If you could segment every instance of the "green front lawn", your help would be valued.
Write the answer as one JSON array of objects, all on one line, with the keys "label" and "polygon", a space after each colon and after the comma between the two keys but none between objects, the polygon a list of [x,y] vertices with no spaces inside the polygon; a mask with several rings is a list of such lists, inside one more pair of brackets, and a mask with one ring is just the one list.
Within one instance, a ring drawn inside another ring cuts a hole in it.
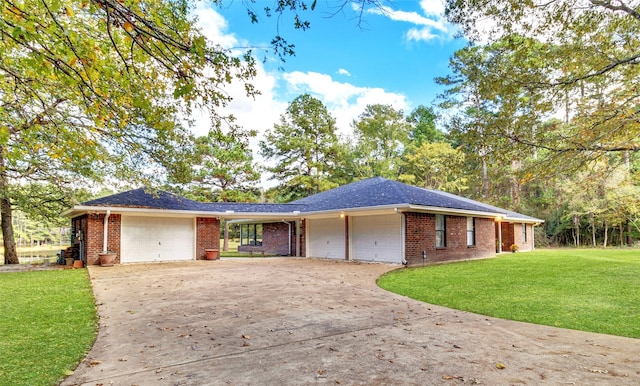
[{"label": "green front lawn", "polygon": [[631,337],[640,338],[640,250],[620,249],[559,249],[500,255],[493,259],[470,261],[416,268],[401,269],[387,273],[378,279],[379,286],[390,291],[429,303],[495,317],[573,329]]},{"label": "green front lawn", "polygon": [[67,374],[71,372],[90,349],[95,339],[97,328],[97,316],[90,283],[86,269],[79,270],[59,270],[0,273],[0,292],[3,299],[0,303],[0,352],[2,356],[0,363],[0,383],[8,385],[56,385]]}]

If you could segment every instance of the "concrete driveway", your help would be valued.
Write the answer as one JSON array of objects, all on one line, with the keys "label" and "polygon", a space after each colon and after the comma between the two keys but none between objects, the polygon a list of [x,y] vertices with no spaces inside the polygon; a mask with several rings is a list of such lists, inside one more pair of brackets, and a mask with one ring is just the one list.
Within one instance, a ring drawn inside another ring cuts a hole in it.
[{"label": "concrete driveway", "polygon": [[470,384],[499,385],[529,384],[610,385],[640,385],[640,340],[581,332],[501,320],[425,304],[384,291],[375,285],[376,277],[398,266],[378,264],[361,264],[308,259],[274,258],[270,259],[239,259],[89,268],[100,316],[99,336],[88,356],[62,385],[448,385]]}]

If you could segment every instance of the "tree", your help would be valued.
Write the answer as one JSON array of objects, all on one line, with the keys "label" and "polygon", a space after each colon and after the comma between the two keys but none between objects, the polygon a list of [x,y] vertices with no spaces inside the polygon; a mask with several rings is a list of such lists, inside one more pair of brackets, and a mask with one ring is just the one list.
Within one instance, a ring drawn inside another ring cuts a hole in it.
[{"label": "tree", "polygon": [[259,197],[259,193],[255,185],[260,178],[257,166],[254,164],[252,152],[249,146],[249,138],[256,135],[254,131],[244,132],[238,129],[225,134],[220,128],[209,131],[208,135],[195,138],[195,151],[193,165],[193,173],[190,184],[195,198],[199,198],[209,201],[238,202],[256,202]]},{"label": "tree", "polygon": [[[447,0],[445,13],[449,20],[462,25],[463,33],[473,41],[486,41],[490,44],[499,42],[509,59],[510,66],[498,66],[490,72],[496,94],[507,100],[509,95],[497,80],[507,81],[526,90],[532,98],[538,98],[557,112],[564,110],[567,124],[559,130],[548,131],[539,136],[531,136],[531,126],[503,127],[500,133],[513,142],[536,148],[549,150],[554,166],[568,164],[575,168],[583,162],[615,152],[638,152],[640,148],[640,127],[638,120],[640,96],[636,91],[636,80],[640,72],[640,36],[636,33],[640,24],[637,2],[589,0],[518,1],[514,0]],[[533,103],[530,116],[544,116],[546,110],[538,108],[544,104]],[[543,69],[542,77],[531,76]]]},{"label": "tree", "polygon": [[[0,32],[2,39],[0,46],[0,104],[0,198],[6,263],[17,263],[11,218],[12,209],[23,181],[45,181],[63,191],[74,184],[111,178],[130,180],[152,179],[161,169],[178,171],[185,166],[179,160],[189,144],[189,135],[178,123],[178,112],[188,112],[196,100],[205,105],[218,105],[229,100],[218,90],[234,76],[247,81],[254,72],[250,56],[244,61],[219,47],[208,45],[204,37],[195,29],[186,4],[160,0],[142,3],[122,3],[110,0],[89,2],[53,2],[29,0],[21,3],[4,2]],[[204,78],[204,68],[211,64],[218,70]]]},{"label": "tree", "polygon": [[459,193],[467,189],[467,180],[463,174],[463,170],[465,162],[465,156],[463,152],[458,149],[454,149],[449,143],[439,142],[441,143],[424,143],[413,152],[404,156],[402,163],[403,174],[399,178],[400,181],[414,185],[454,193]]},{"label": "tree", "polygon": [[[208,110],[215,125],[225,118],[215,113],[231,100],[224,86],[235,81],[243,83],[249,96],[257,92],[249,82],[256,72],[252,50],[235,50],[207,40],[198,29],[191,12],[195,3],[188,1],[153,0],[142,2],[127,0],[104,0],[72,1],[28,0],[13,2],[4,0],[0,22],[0,172],[0,218],[5,248],[5,263],[17,263],[11,217],[19,187],[24,181],[47,182],[63,191],[74,185],[105,180],[143,181],[162,180],[166,175],[187,176],[188,166],[183,162],[191,144],[191,139],[184,127],[177,123],[195,107]],[[266,16],[277,15],[278,19],[290,12],[295,28],[306,29],[310,26],[301,12],[315,9],[316,1],[309,4],[302,0],[284,0],[263,8]],[[273,50],[280,58],[293,53],[294,47],[280,35],[272,40]],[[249,16],[254,23],[258,20],[258,14],[249,8]],[[337,10],[344,8],[348,2],[337,1]],[[360,4],[376,4],[375,0],[362,0]]]},{"label": "tree", "polygon": [[[521,140],[537,140],[548,136],[537,129],[543,126],[539,117],[552,111],[547,100],[526,85],[524,81],[542,81],[546,78],[547,68],[541,59],[552,48],[548,45],[514,34],[496,42],[480,46],[471,45],[456,52],[450,62],[451,75],[436,79],[437,83],[448,87],[441,97],[441,107],[450,109],[448,125],[450,134],[455,142],[466,149],[470,160],[482,173],[482,196],[486,201],[496,196],[497,190],[492,188],[503,184],[508,186],[509,206],[515,209],[520,205],[521,182],[530,170],[523,169],[528,157],[538,159],[539,151],[523,144]],[[538,173],[556,169],[548,166],[554,160],[548,157],[539,159],[539,164],[545,163],[546,168],[539,168]],[[513,43],[529,48],[519,53],[512,53],[509,48]],[[526,63],[526,68],[514,68],[514,63]],[[516,135],[520,140],[512,139]],[[546,151],[547,156],[552,152]]]},{"label": "tree", "polygon": [[363,113],[352,123],[355,139],[354,151],[355,156],[353,168],[356,179],[377,176],[393,179],[397,179],[399,175],[399,161],[409,141],[410,126],[403,114],[402,110],[396,110],[391,105],[368,105]]},{"label": "tree", "polygon": [[338,185],[332,181],[332,177],[340,161],[341,146],[336,133],[335,121],[321,101],[307,94],[303,94],[294,99],[289,105],[285,113],[280,116],[280,124],[275,124],[273,130],[269,130],[265,135],[265,139],[260,142],[260,154],[268,160],[274,160],[276,165],[265,168],[273,174],[269,179],[281,181],[277,188],[279,201],[288,201],[300,198],[336,187]]},{"label": "tree", "polygon": [[451,139],[459,146],[463,147],[469,163],[469,169],[476,169],[480,164],[481,172],[481,184],[472,184],[472,186],[482,186],[481,196],[487,201],[490,197],[489,158],[495,145],[490,139],[491,128],[493,124],[495,108],[491,99],[483,97],[483,86],[481,80],[485,71],[484,61],[486,61],[484,52],[479,47],[467,47],[454,53],[449,66],[452,71],[452,75],[435,79],[436,83],[447,87],[444,93],[438,97],[441,99],[440,107],[445,110],[449,109],[457,112],[445,124],[448,128]]},{"label": "tree", "polygon": [[426,142],[430,143],[437,142],[444,142],[446,138],[445,133],[438,129],[436,125],[437,116],[432,107],[427,107],[420,105],[411,112],[407,118],[407,122],[411,125],[411,129],[409,135],[412,145],[418,147]]}]

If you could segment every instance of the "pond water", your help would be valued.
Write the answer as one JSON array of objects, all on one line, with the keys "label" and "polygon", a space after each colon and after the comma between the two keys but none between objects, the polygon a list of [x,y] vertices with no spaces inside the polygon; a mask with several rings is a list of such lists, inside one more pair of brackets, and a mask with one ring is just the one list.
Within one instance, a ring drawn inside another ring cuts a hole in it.
[{"label": "pond water", "polygon": [[55,263],[58,258],[59,249],[51,249],[53,250],[35,251],[18,251],[18,257],[21,264],[27,264],[50,263]]}]

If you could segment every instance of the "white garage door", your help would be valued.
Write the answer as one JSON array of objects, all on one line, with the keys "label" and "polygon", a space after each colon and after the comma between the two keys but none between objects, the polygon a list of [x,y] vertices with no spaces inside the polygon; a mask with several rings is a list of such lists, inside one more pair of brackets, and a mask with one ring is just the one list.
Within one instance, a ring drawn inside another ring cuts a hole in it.
[{"label": "white garage door", "polygon": [[383,262],[402,263],[402,219],[400,215],[380,215],[374,216],[351,217],[351,221],[352,225],[350,233],[351,237],[351,251],[354,260]]},{"label": "white garage door", "polygon": [[308,253],[308,257],[317,257],[339,259],[345,259],[345,226],[344,219],[335,218],[329,219],[311,219],[307,220]]},{"label": "white garage door", "polygon": [[194,228],[194,220],[190,218],[177,218],[122,216],[121,243],[121,262],[142,262],[188,260],[194,259],[194,247],[195,243]]}]

